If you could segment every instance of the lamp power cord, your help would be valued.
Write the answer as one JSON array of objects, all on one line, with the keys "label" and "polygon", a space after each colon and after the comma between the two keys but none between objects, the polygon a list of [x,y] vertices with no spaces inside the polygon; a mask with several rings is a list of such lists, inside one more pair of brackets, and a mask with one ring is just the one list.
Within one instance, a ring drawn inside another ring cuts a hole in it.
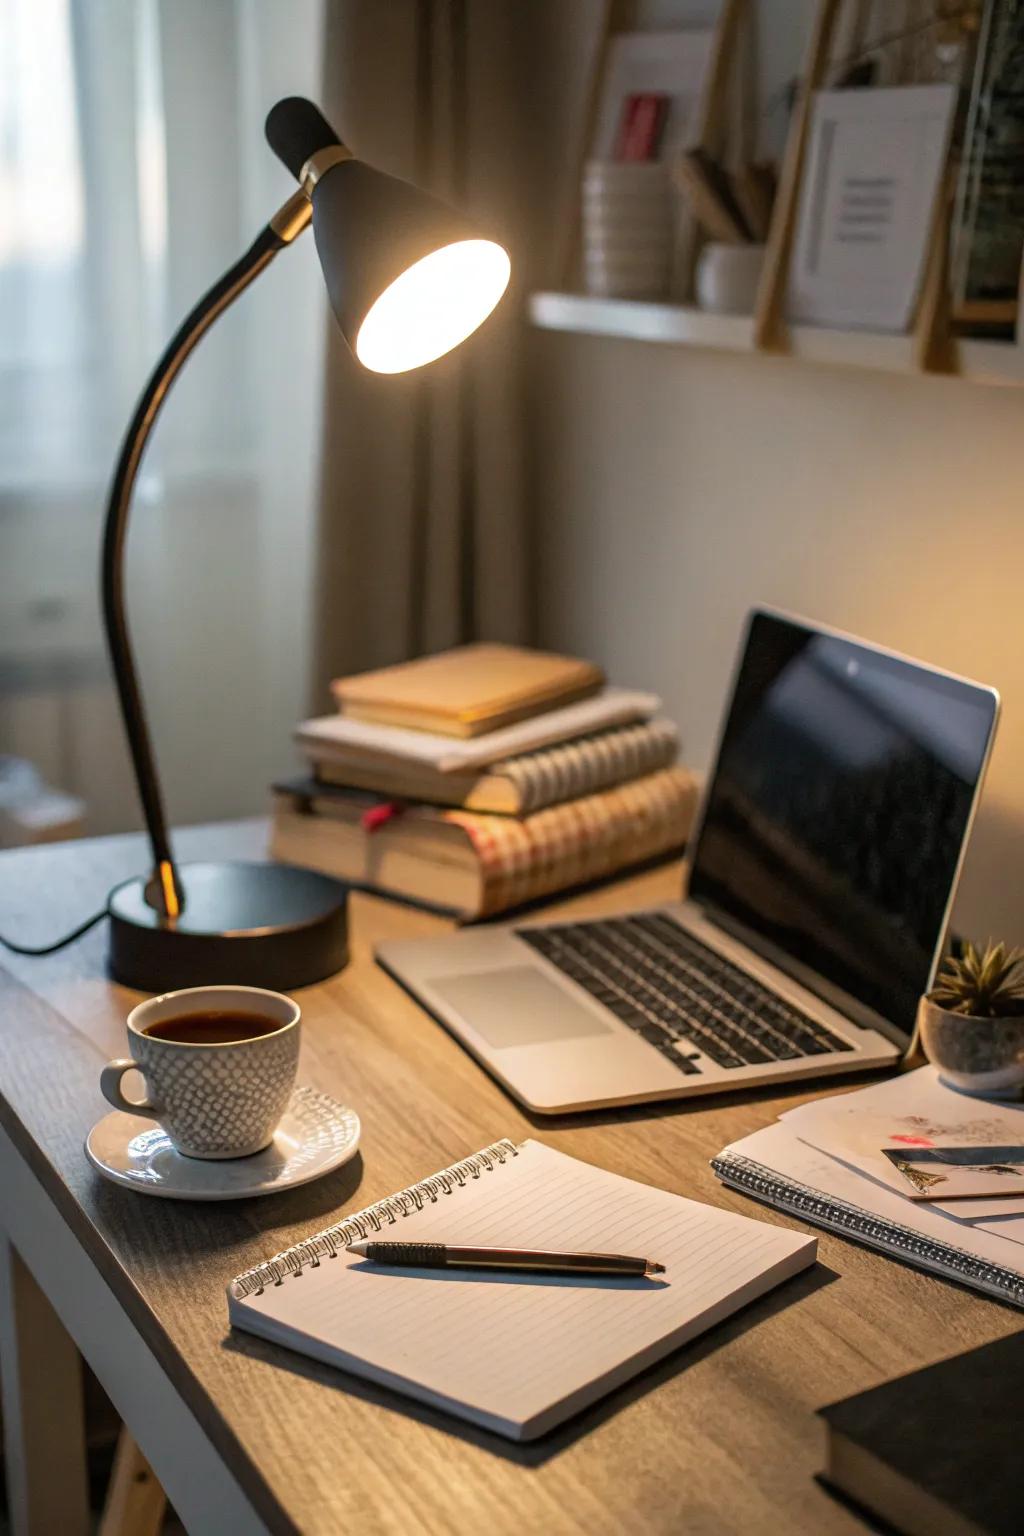
[{"label": "lamp power cord", "polygon": [[75,942],[108,916],[108,907],[104,907],[63,937],[47,945],[37,947],[19,944],[0,933],[0,945],[12,953],[30,957],[41,957],[55,953]]}]

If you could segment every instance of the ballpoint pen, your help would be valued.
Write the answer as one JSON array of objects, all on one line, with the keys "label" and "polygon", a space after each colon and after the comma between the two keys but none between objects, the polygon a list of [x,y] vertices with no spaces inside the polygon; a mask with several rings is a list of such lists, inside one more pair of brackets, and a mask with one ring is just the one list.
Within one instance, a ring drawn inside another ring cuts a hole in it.
[{"label": "ballpoint pen", "polygon": [[663,1273],[666,1266],[643,1258],[617,1254],[505,1247],[449,1245],[437,1243],[397,1242],[363,1240],[348,1245],[347,1252],[377,1264],[423,1268],[449,1268],[499,1270],[536,1273],[644,1277]]}]

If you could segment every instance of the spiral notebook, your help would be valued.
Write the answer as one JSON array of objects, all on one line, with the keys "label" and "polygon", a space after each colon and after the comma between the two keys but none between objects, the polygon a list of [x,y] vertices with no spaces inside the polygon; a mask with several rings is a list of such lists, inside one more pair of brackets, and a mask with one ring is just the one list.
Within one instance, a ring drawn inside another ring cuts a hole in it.
[{"label": "spiral notebook", "polygon": [[924,1207],[844,1161],[800,1140],[784,1123],[776,1123],[729,1146],[710,1164],[722,1181],[778,1209],[861,1242],[915,1266],[952,1279],[1024,1308],[1024,1243],[938,1210]]},{"label": "spiral notebook", "polygon": [[[231,1324],[361,1376],[515,1440],[533,1439],[814,1261],[815,1239],[613,1175],[529,1139],[517,1146],[506,1139],[358,1213],[235,1278],[228,1291]],[[663,1263],[665,1276],[646,1280],[399,1269],[372,1265],[345,1253],[346,1244],[395,1225],[408,1240],[626,1252]]]}]

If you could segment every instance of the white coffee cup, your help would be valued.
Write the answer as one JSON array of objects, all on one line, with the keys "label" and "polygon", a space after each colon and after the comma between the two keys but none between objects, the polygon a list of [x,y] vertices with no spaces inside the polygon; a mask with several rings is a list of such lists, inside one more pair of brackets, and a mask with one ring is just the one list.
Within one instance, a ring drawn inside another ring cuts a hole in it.
[{"label": "white coffee cup", "polygon": [[[268,1146],[292,1095],[298,1064],[301,1012],[296,1002],[286,995],[258,988],[235,986],[194,987],[165,994],[138,1005],[127,1017],[130,1057],[109,1062],[100,1075],[101,1092],[117,1110],[159,1121],[179,1152],[199,1159],[224,1159],[248,1156]],[[192,1016],[216,1014],[252,1017],[254,1033],[246,1038],[185,1040],[163,1038],[147,1030]],[[137,1102],[124,1096],[120,1081],[128,1070],[139,1070],[145,1078],[147,1097]]]}]

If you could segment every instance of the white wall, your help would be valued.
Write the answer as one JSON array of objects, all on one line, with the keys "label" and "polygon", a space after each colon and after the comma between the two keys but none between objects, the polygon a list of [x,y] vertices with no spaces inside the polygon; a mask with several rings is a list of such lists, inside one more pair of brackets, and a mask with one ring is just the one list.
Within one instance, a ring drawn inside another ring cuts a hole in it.
[{"label": "white wall", "polygon": [[775,604],[998,686],[1005,710],[955,921],[970,931],[1024,941],[1024,394],[944,379],[919,379],[601,339],[537,334],[533,342],[538,514],[542,546],[540,607],[543,643],[596,657],[621,682],[655,687],[682,728],[687,761],[707,765],[744,611],[757,601]]}]

